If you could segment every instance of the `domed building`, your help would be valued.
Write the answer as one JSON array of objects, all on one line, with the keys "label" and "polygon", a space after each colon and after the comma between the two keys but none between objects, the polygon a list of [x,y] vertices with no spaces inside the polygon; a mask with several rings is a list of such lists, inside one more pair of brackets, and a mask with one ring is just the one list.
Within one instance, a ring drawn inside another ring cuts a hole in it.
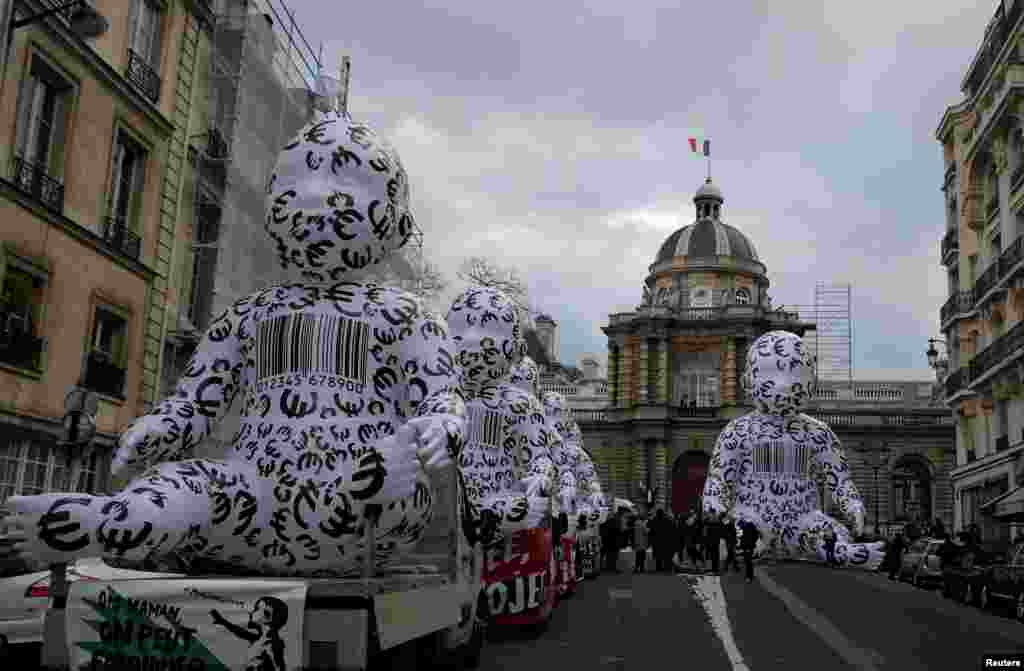
[{"label": "domed building", "polygon": [[660,246],[643,283],[643,300],[635,311],[610,315],[609,324],[603,328],[608,337],[608,383],[609,405],[601,436],[589,441],[606,482],[615,483],[617,496],[647,497],[677,513],[697,505],[715,439],[727,421],[750,410],[738,383],[749,344],[768,330],[785,329],[802,335],[815,326],[800,320],[799,314],[771,309],[767,271],[752,242],[743,232],[723,221],[724,196],[709,178],[694,195],[695,215],[693,222],[673,232]]}]

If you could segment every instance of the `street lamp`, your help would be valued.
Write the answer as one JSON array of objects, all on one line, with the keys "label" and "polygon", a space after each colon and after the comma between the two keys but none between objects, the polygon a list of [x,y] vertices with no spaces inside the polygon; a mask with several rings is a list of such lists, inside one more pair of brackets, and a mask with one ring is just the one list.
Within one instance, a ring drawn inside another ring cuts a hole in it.
[{"label": "street lamp", "polygon": [[876,539],[879,535],[879,506],[878,473],[881,468],[888,463],[890,451],[886,443],[882,441],[876,441],[873,448],[862,445],[859,451],[867,466],[873,470],[874,478],[874,525]]},{"label": "street lamp", "polygon": [[82,39],[95,39],[106,33],[109,27],[109,21],[95,9],[88,0],[71,0],[58,6],[12,22],[10,27],[12,32],[21,28],[38,22],[51,16],[66,12],[70,30]]},{"label": "street lamp", "polygon": [[[926,356],[930,367],[936,370],[940,375],[944,376],[949,366],[949,361],[948,357],[949,349],[945,340],[933,338],[928,338],[929,347],[926,351]],[[935,348],[935,344],[940,344],[946,349],[947,357],[940,358],[939,353]]]}]

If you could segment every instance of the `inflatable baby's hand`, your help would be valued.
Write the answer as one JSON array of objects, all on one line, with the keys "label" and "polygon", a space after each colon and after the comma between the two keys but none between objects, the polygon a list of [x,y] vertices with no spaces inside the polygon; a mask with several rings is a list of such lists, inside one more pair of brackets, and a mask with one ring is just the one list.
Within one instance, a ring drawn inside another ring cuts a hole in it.
[{"label": "inflatable baby's hand", "polygon": [[410,419],[405,426],[415,431],[416,453],[429,473],[434,472],[450,467],[458,455],[453,453],[453,445],[460,445],[464,429],[464,420],[454,415],[429,415]]},{"label": "inflatable baby's hand", "polygon": [[528,510],[526,518],[526,528],[533,529],[541,527],[545,519],[550,513],[550,499],[546,497],[528,495],[526,500]]},{"label": "inflatable baby's hand", "polygon": [[415,494],[417,477],[422,471],[423,467],[417,456],[415,446],[416,430],[407,424],[400,427],[397,433],[378,442],[373,450],[367,451],[358,461],[355,471],[352,476],[352,497],[357,501],[367,504],[386,505]]},{"label": "inflatable baby's hand", "polygon": [[168,425],[164,418],[156,415],[142,415],[120,436],[118,448],[113,458],[110,471],[113,490],[117,491],[123,488],[160,458],[161,447],[168,437]]}]

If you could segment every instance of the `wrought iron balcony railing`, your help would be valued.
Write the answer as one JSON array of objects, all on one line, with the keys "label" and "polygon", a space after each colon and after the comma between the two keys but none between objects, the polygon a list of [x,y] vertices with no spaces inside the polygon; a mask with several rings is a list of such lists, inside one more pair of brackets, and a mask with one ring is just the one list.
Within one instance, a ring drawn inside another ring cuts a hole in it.
[{"label": "wrought iron balcony railing", "polygon": [[1013,269],[1016,266],[1024,259],[1024,237],[1018,236],[1015,240],[1008,245],[1001,254],[998,262],[999,270],[999,280],[1001,281],[1005,279]]},{"label": "wrought iron balcony railing", "polygon": [[41,370],[41,357],[45,343],[45,339],[26,333],[21,333],[13,331],[0,332],[0,363],[37,372]]},{"label": "wrought iron balcony railing", "polygon": [[85,380],[85,387],[94,391],[113,397],[123,397],[126,372],[124,368],[116,365],[106,353],[94,350],[88,355]]},{"label": "wrought iron balcony railing", "polygon": [[997,452],[1005,450],[1009,448],[1009,436],[1004,434],[1003,436],[997,437],[995,443],[995,448]]},{"label": "wrought iron balcony railing", "polygon": [[953,253],[959,251],[959,242],[957,229],[954,229],[947,231],[942,240],[941,247],[941,258],[943,265],[947,264],[949,256]]},{"label": "wrought iron balcony railing", "polygon": [[1000,208],[998,194],[987,202],[985,211],[986,213],[986,218],[989,219],[993,218],[998,212]]},{"label": "wrought iron balcony railing", "polygon": [[677,416],[691,418],[714,418],[718,416],[719,409],[718,406],[681,406],[677,408]]},{"label": "wrought iron balcony railing", "polygon": [[127,79],[143,93],[154,104],[158,102],[161,86],[161,80],[152,66],[140,55],[130,49],[127,70]]},{"label": "wrought iron balcony railing", "polygon": [[966,368],[960,368],[947,376],[945,382],[945,394],[947,398],[954,396],[958,392],[962,389],[964,383],[964,379]]},{"label": "wrought iron balcony railing", "polygon": [[1024,348],[1024,319],[980,352],[972,359],[969,365],[969,380],[972,384],[997,364],[1006,361],[1018,348]]},{"label": "wrought iron balcony railing", "polygon": [[969,313],[974,307],[975,290],[964,290],[953,293],[940,310],[940,322],[944,324],[957,315]]},{"label": "wrought iron balcony railing", "polygon": [[21,157],[15,156],[13,164],[13,182],[17,188],[38,201],[48,208],[58,213],[62,213],[64,196],[64,186],[57,180],[49,176],[43,168],[32,163]]},{"label": "wrought iron balcony railing", "polygon": [[1024,157],[1021,157],[1020,162],[1013,172],[1011,179],[1011,188],[1012,192],[1016,192],[1024,180]]},{"label": "wrought iron balcony railing", "polygon": [[724,315],[724,310],[719,307],[714,307],[694,308],[692,307],[679,310],[677,314],[679,319],[690,321],[699,321],[719,319]]},{"label": "wrought iron balcony railing", "polygon": [[991,263],[985,271],[979,276],[974,285],[975,297],[976,301],[982,299],[985,295],[997,282],[999,278],[999,266],[998,261]]},{"label": "wrought iron balcony railing", "polygon": [[139,259],[141,251],[141,238],[127,228],[127,223],[124,219],[117,217],[106,217],[103,235],[104,241],[111,246],[130,258]]}]

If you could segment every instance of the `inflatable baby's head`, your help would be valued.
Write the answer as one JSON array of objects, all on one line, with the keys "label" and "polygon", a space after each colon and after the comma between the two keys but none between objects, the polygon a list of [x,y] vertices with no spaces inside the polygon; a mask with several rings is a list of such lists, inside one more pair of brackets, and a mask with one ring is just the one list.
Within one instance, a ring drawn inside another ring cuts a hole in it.
[{"label": "inflatable baby's head", "polygon": [[801,338],[795,334],[784,331],[771,331],[758,338],[748,350],[743,383],[761,412],[774,415],[787,416],[799,413],[807,404],[813,392],[815,376],[813,355],[804,348]]},{"label": "inflatable baby's head", "polygon": [[478,392],[484,386],[498,383],[507,376],[511,368],[520,362],[526,353],[526,343],[523,337],[515,304],[507,295],[495,289],[480,286],[467,289],[454,300],[446,316],[449,333],[457,348],[456,359],[462,370],[462,386],[465,391]]},{"label": "inflatable baby's head", "polygon": [[363,269],[380,263],[408,241],[414,230],[414,221],[410,211],[408,178],[396,151],[369,127],[336,113],[327,113],[304,127],[279,155],[267,188],[265,229],[276,245],[279,261],[283,268],[294,271],[304,279],[321,282],[357,276]]},{"label": "inflatable baby's head", "polygon": [[535,361],[530,356],[523,356],[522,360],[512,368],[509,377],[510,383],[524,391],[536,395],[538,390],[539,378],[539,369]]}]

